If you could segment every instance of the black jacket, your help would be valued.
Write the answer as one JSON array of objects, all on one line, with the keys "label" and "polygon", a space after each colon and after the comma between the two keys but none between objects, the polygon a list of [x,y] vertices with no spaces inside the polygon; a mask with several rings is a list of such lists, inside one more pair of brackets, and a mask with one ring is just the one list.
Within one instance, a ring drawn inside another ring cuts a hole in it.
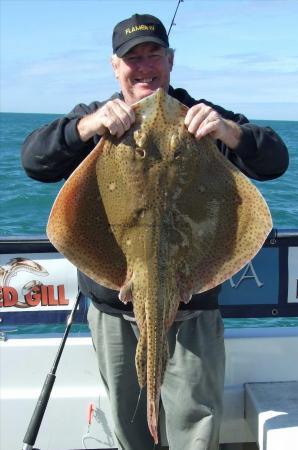
[{"label": "black jacket", "polygon": [[[94,147],[98,142],[101,136],[95,136],[86,143],[81,141],[77,130],[77,123],[82,117],[95,111],[106,102],[93,102],[88,106],[84,104],[77,105],[68,115],[40,128],[29,135],[23,144],[22,153],[22,163],[27,174],[34,179],[45,182],[54,182],[66,179]],[[269,127],[260,127],[249,122],[245,116],[224,109],[205,100],[195,100],[183,89],[169,87],[169,94],[184,104],[189,107],[199,103],[203,103],[212,107],[223,117],[233,121],[240,125],[243,133],[238,147],[231,152],[221,141],[217,141],[218,149],[247,176],[256,180],[263,181],[277,178],[285,172],[288,166],[288,154],[286,146],[277,134]],[[97,284],[92,280],[79,272],[79,286],[84,293],[98,302],[108,303],[118,309],[132,310],[131,304],[123,305],[118,299],[118,293]],[[181,305],[180,309],[208,309],[217,307],[217,296],[220,288],[216,288],[211,291],[194,296],[188,305]],[[122,94],[116,93],[110,99],[119,98],[123,99]]]}]

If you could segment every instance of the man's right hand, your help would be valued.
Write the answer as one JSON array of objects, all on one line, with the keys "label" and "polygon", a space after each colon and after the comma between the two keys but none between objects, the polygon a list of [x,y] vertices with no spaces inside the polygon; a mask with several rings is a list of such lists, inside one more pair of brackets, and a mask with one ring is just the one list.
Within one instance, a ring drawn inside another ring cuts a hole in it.
[{"label": "man's right hand", "polygon": [[108,130],[111,135],[115,135],[119,138],[129,129],[135,121],[135,115],[132,108],[120,99],[115,99],[109,101],[95,112],[85,116],[79,121],[77,126],[78,132],[82,141],[86,142],[97,134],[97,135],[101,136]]}]

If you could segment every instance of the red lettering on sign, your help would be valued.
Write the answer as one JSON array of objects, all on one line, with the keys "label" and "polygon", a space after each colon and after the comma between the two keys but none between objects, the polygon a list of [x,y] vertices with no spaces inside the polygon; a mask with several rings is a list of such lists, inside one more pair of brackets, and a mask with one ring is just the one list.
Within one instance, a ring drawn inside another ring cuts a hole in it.
[{"label": "red lettering on sign", "polygon": [[53,285],[49,285],[48,288],[48,305],[51,306],[57,306],[58,304],[58,300],[55,299],[54,292],[54,287]]},{"label": "red lettering on sign", "polygon": [[25,307],[27,303],[27,306],[34,307],[39,305],[48,307],[49,306],[62,306],[69,305],[69,299],[65,298],[65,286],[63,285],[53,286],[55,285],[35,285],[24,296],[25,303],[23,304],[18,303],[18,293],[16,289],[10,286],[0,286],[0,307]]},{"label": "red lettering on sign", "polygon": [[65,298],[65,289],[64,285],[59,285],[57,286],[58,294],[58,301],[59,305],[67,305],[69,304],[69,300]]},{"label": "red lettering on sign", "polygon": [[7,286],[2,286],[4,287],[0,287],[0,307],[11,307],[15,306],[18,301],[18,295],[17,291],[13,287]]},{"label": "red lettering on sign", "polygon": [[46,285],[42,285],[41,288],[41,305],[44,306],[48,306],[48,289]]},{"label": "red lettering on sign", "polygon": [[24,297],[26,302],[29,306],[36,306],[40,303],[41,299],[41,292],[40,286],[34,286],[31,290],[31,291],[27,293]]}]

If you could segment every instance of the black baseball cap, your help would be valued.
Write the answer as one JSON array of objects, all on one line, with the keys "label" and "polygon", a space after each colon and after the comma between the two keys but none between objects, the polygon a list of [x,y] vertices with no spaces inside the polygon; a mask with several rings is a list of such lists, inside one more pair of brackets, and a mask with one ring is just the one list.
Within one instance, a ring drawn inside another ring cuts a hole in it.
[{"label": "black baseball cap", "polygon": [[142,43],[149,42],[157,43],[159,45],[167,48],[169,47],[168,36],[165,27],[159,19],[151,15],[145,14],[134,14],[133,16],[120,22],[115,26],[112,39],[113,51],[118,57],[122,57],[135,46]]}]

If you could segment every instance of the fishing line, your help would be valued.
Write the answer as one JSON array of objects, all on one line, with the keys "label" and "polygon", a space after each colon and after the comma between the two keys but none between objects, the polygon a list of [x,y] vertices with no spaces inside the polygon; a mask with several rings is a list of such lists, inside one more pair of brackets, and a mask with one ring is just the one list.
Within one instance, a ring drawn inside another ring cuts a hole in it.
[{"label": "fishing line", "polygon": [[142,389],[144,388],[140,388],[137,402],[135,409],[135,410],[132,417],[130,422],[133,423],[135,418],[136,414],[139,404],[142,392]]},{"label": "fishing line", "polygon": [[172,19],[169,29],[168,33],[167,34],[169,38],[169,36],[173,25],[176,25],[176,23],[174,22],[178,9],[180,5],[180,3],[181,3],[185,0],[178,0],[177,6]]}]

